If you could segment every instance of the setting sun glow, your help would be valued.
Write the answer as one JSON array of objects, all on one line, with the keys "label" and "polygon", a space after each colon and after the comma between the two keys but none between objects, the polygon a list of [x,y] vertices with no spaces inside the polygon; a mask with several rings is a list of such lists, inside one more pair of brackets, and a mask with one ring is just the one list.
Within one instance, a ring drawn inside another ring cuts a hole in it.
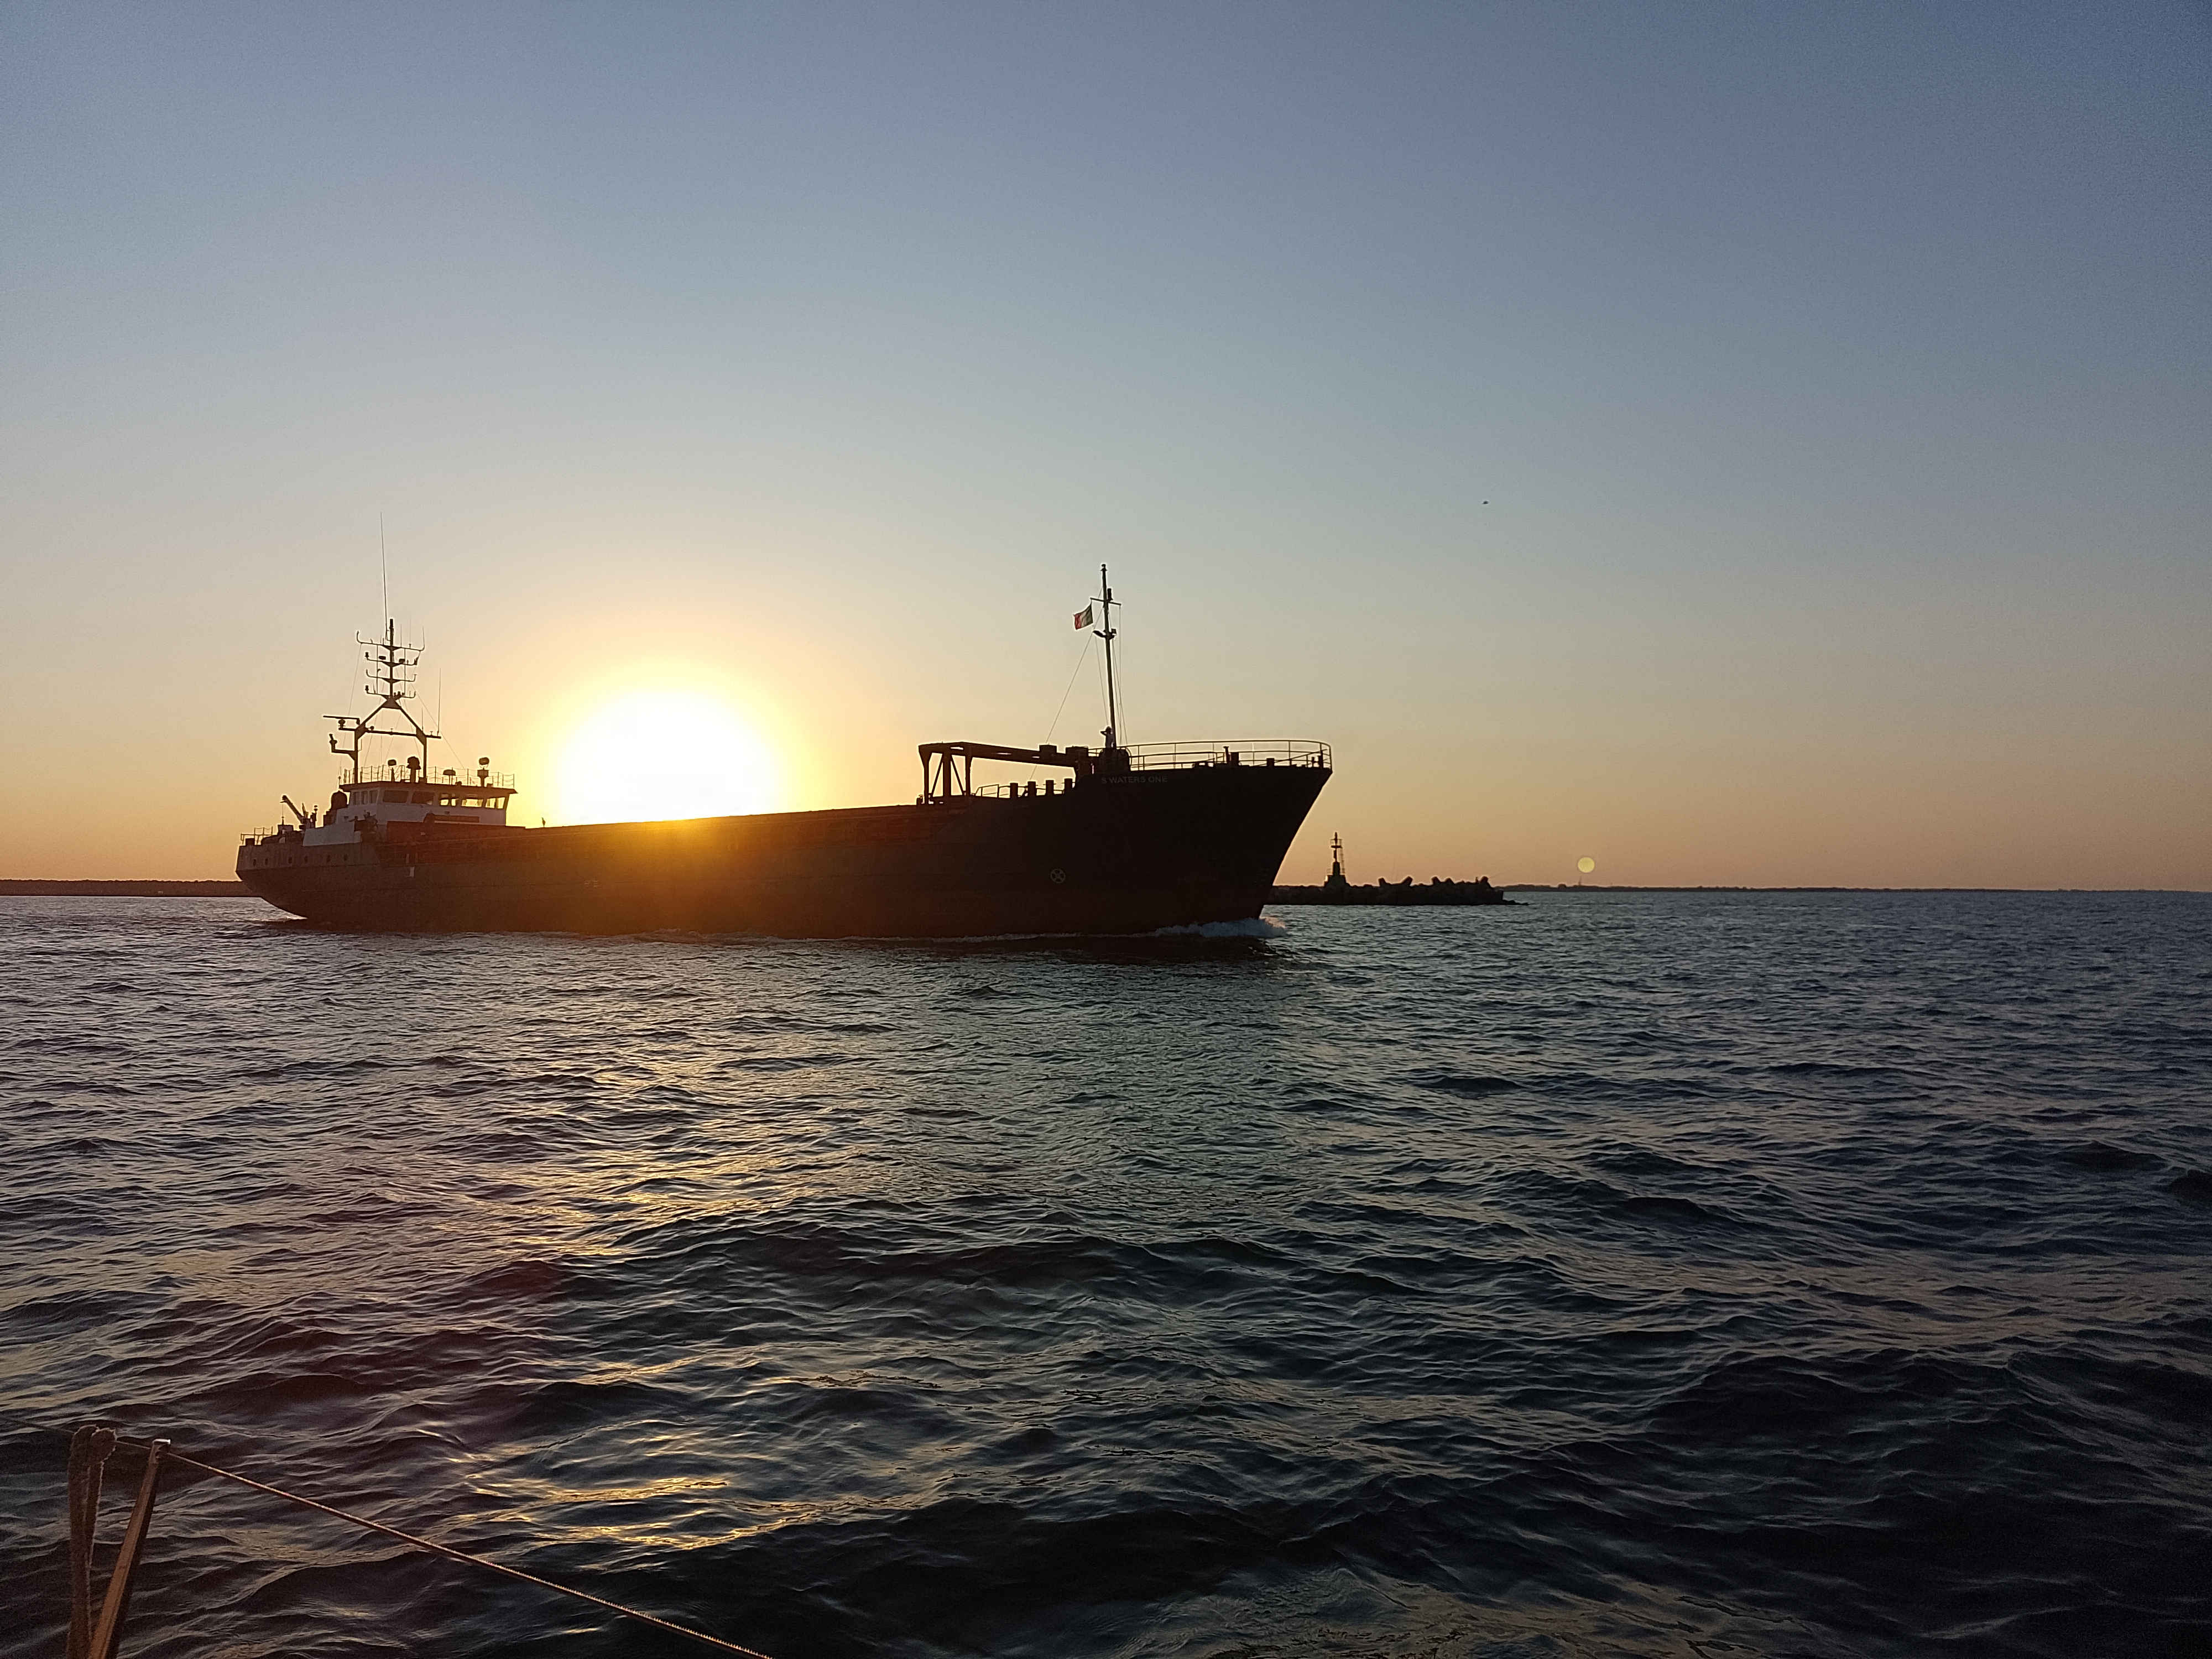
[{"label": "setting sun glow", "polygon": [[690,690],[652,690],[627,692],[599,707],[574,729],[562,750],[557,770],[561,817],[569,823],[615,822],[718,816],[773,810],[778,804],[779,778],[774,756],[758,735],[736,711],[712,695]]}]

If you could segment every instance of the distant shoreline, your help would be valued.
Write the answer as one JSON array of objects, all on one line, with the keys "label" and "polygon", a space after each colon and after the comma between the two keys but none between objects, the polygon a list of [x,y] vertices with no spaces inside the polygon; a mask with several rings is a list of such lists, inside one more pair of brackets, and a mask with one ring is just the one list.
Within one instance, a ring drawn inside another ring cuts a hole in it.
[{"label": "distant shoreline", "polygon": [[[1646,886],[1564,884],[1507,883],[1498,889],[1505,892],[1573,893],[2093,893],[2152,892],[2191,894],[2205,890],[2191,889],[2033,889],[1986,887],[1750,886],[1747,885]],[[236,880],[105,880],[0,879],[0,896],[91,896],[252,897],[251,890]],[[1270,902],[1296,905],[1297,900],[1277,899]]]},{"label": "distant shoreline", "polygon": [[2208,890],[2192,889],[2018,888],[1962,886],[1856,886],[1838,885],[1773,886],[1711,884],[1698,885],[1602,885],[1595,884],[1555,884],[1510,883],[1501,885],[1504,891],[1578,893],[1894,893],[1914,894],[1981,893],[2052,894],[2072,893],[2151,893],[2197,894]]},{"label": "distant shoreline", "polygon": [[243,884],[235,880],[103,880],[0,879],[0,896],[156,896],[246,897],[253,896]]}]

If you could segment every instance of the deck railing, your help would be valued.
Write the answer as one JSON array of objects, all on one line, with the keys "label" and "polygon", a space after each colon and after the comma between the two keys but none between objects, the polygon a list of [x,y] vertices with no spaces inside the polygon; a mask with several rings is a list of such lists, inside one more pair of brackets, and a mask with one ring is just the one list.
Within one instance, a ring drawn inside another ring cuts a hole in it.
[{"label": "deck railing", "polygon": [[1205,742],[1178,742],[1132,746],[1127,750],[1132,770],[1166,769],[1231,765],[1285,765],[1331,768],[1332,754],[1329,744],[1314,740],[1283,739],[1243,739]]},{"label": "deck railing", "polygon": [[[1131,771],[1214,768],[1286,766],[1330,769],[1333,763],[1332,750],[1328,744],[1312,740],[1256,739],[1206,742],[1183,742],[1133,746],[1127,750]],[[1028,781],[1011,781],[977,785],[972,793],[978,797],[1006,797],[1028,794]],[[1073,780],[1060,781],[1057,793],[1073,787]]]},{"label": "deck railing", "polygon": [[420,772],[410,775],[403,769],[397,772],[363,770],[352,775],[342,770],[336,782],[339,787],[398,787],[453,789],[514,788],[514,774],[491,772],[480,782],[473,768],[465,772],[457,768],[453,777]]}]

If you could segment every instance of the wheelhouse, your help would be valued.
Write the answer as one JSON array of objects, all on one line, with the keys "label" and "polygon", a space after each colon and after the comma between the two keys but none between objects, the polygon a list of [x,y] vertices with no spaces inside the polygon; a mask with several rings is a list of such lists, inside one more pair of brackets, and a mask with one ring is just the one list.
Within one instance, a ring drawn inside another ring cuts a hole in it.
[{"label": "wheelhouse", "polygon": [[[479,757],[471,774],[450,768],[434,771],[429,765],[430,744],[441,736],[422,725],[406,707],[411,697],[421,648],[401,642],[390,619],[381,637],[361,639],[370,669],[366,690],[378,703],[368,716],[328,715],[339,729],[330,738],[330,748],[347,763],[325,809],[303,808],[284,796],[283,803],[295,820],[274,830],[255,830],[241,838],[248,847],[286,843],[319,847],[361,841],[394,823],[505,826],[514,787],[511,775],[491,772],[489,757]],[[412,744],[419,752],[377,763],[364,761],[362,750],[368,738]],[[394,724],[376,723],[388,714]]]}]

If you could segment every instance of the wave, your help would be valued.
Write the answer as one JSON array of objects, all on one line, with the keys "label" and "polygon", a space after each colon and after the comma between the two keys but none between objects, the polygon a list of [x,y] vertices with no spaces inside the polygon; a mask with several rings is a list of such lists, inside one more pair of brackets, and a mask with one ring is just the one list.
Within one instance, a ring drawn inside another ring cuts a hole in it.
[{"label": "wave", "polygon": [[1522,1089],[1527,1086],[1519,1080],[1478,1073],[1468,1073],[1445,1069],[1431,1069],[1407,1074],[1403,1079],[1415,1087],[1468,1097],[1477,1097]]},{"label": "wave", "polygon": [[[691,946],[544,937],[383,939],[82,908],[65,922],[0,905],[15,1046],[0,1056],[0,1303],[18,1417],[167,1432],[185,1449],[782,1653],[992,1654],[1612,1652],[2161,1652],[2185,1646],[2212,1511],[2197,1441],[2212,1372],[2212,1177],[2202,1109],[2212,902],[1825,897],[1817,933],[1797,901],[1627,895],[1519,911],[1511,941],[1317,908],[1272,926],[1138,938]],[[131,1632],[146,1652],[628,1652],[623,1632],[573,1610],[183,1477],[164,1499]],[[59,1445],[0,1430],[1,1615],[57,1650],[66,1589]]]},{"label": "wave", "polygon": [[2184,1203],[2202,1206],[2212,1206],[2212,1172],[2199,1170],[2185,1170],[2166,1183],[2166,1190]]}]

